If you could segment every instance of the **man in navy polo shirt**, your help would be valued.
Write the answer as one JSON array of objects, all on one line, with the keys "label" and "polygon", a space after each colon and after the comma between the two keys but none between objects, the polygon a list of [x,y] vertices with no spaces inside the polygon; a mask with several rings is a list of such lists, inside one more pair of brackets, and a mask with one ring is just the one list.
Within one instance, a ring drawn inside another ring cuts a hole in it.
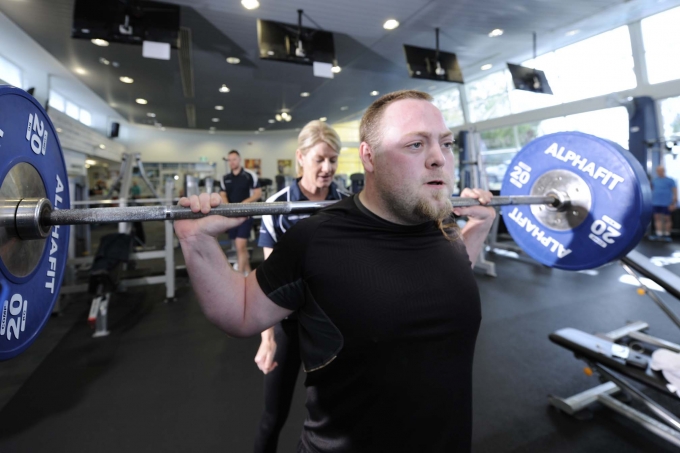
[{"label": "man in navy polo shirt", "polygon": [[[258,201],[261,197],[262,193],[257,175],[253,172],[247,170],[242,167],[240,153],[236,150],[231,150],[226,159],[230,165],[231,172],[224,175],[221,181],[221,188],[220,195],[224,203],[246,203]],[[250,236],[250,231],[252,227],[253,219],[249,218],[238,226],[227,231],[231,240],[235,240],[237,255],[238,271],[247,275],[251,270],[249,260],[249,254],[247,248],[247,241]]]}]

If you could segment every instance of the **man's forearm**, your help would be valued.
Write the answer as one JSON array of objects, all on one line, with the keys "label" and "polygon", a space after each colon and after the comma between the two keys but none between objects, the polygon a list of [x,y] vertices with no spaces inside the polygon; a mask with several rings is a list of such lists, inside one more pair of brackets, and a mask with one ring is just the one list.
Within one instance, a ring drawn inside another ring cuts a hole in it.
[{"label": "man's forearm", "polygon": [[235,336],[244,336],[244,319],[246,299],[245,294],[245,279],[243,274],[234,272],[215,237],[207,236],[191,237],[180,241],[191,283],[203,311],[208,319],[230,335]]},{"label": "man's forearm", "polygon": [[488,235],[493,222],[493,218],[482,221],[478,221],[470,218],[462,230],[461,233],[472,267],[474,267],[479,256],[484,246],[484,243]]}]

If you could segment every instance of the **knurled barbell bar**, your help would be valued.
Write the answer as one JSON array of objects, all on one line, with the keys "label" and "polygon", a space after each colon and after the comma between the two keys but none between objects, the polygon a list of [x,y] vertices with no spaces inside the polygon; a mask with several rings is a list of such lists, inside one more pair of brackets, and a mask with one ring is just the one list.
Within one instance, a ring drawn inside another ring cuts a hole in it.
[{"label": "knurled barbell bar", "polygon": [[[45,111],[33,97],[18,88],[0,86],[0,304],[0,361],[16,356],[31,344],[47,322],[59,292],[68,254],[69,225],[198,218],[204,216],[178,206],[155,206],[112,208],[70,209],[69,183],[61,147],[55,129]],[[570,132],[548,135],[535,139],[518,152],[511,162],[497,162],[496,169],[505,170],[500,197],[494,197],[491,205],[500,206],[506,226],[515,241],[530,257],[547,266],[571,270],[589,269],[619,259],[630,251],[641,239],[651,219],[651,188],[642,166],[630,153],[614,143],[586,134]],[[308,213],[327,206],[330,202],[292,202],[288,203],[259,203],[224,205],[213,209],[211,215],[238,216]],[[475,199],[453,198],[453,205],[462,207],[478,204]],[[489,178],[493,173],[487,161]]]}]

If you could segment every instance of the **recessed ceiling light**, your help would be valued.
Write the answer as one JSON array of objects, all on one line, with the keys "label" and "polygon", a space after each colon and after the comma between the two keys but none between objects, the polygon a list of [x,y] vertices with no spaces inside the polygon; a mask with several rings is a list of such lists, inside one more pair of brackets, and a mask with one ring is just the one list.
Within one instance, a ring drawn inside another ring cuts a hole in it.
[{"label": "recessed ceiling light", "polygon": [[110,65],[110,61],[105,58],[101,57],[99,58],[99,62],[105,65]]},{"label": "recessed ceiling light", "polygon": [[341,66],[335,65],[332,68],[332,72],[336,74],[341,72],[342,70]]},{"label": "recessed ceiling light", "polygon": [[210,121],[214,122],[218,122],[220,121],[219,118],[212,118],[212,120]]},{"label": "recessed ceiling light", "polygon": [[251,10],[258,8],[260,4],[258,0],[241,0],[241,3],[246,9]]},{"label": "recessed ceiling light", "polygon": [[480,67],[481,70],[484,71],[491,69],[494,66],[491,64],[486,64]]},{"label": "recessed ceiling light", "polygon": [[216,105],[215,108],[215,110],[220,110],[218,111],[224,110],[224,106],[220,105]]},{"label": "recessed ceiling light", "polygon": [[93,166],[91,165],[96,165],[97,163],[97,161],[92,159],[86,159],[85,162],[87,165]]},{"label": "recessed ceiling light", "polygon": [[105,47],[109,46],[109,42],[107,40],[101,39],[95,38],[97,39],[91,39],[91,42],[94,44],[98,46]]},{"label": "recessed ceiling light", "polygon": [[276,120],[274,119],[270,119],[269,118],[268,123],[272,124],[276,122]]},{"label": "recessed ceiling light", "polygon": [[269,50],[268,52],[267,50],[267,55],[271,56],[275,55],[275,52],[271,50]]},{"label": "recessed ceiling light", "polygon": [[327,117],[323,117],[319,118],[320,121],[325,122],[327,121]]},{"label": "recessed ceiling light", "polygon": [[131,78],[126,76],[124,76],[119,78],[120,81],[127,84],[132,84],[134,81],[135,80]]},{"label": "recessed ceiling light", "polygon": [[219,89],[219,92],[223,93],[227,93],[231,91],[230,90],[227,86],[223,84]]},{"label": "recessed ceiling light", "polygon": [[371,96],[375,96],[379,95],[379,92],[377,91],[371,91],[370,94]]},{"label": "recessed ceiling light", "polygon": [[342,111],[344,111],[348,110],[349,107],[347,106],[343,106],[339,109]]},{"label": "recessed ceiling light", "polygon": [[492,38],[494,37],[498,37],[504,34],[504,30],[500,29],[495,29],[490,32],[489,32],[488,36]]},{"label": "recessed ceiling light", "polygon": [[565,35],[569,37],[577,34],[581,31],[578,29],[573,29],[575,30],[571,30],[565,33]]},{"label": "recessed ceiling light", "polygon": [[145,99],[141,98],[138,98],[134,101],[137,103],[143,105],[145,105],[149,102]]},{"label": "recessed ceiling light", "polygon": [[82,75],[86,75],[88,73],[82,68],[79,67],[74,69],[74,71],[78,74]]},{"label": "recessed ceiling light", "polygon": [[301,92],[300,95],[302,97],[309,97],[310,95],[310,93],[308,92]]},{"label": "recessed ceiling light", "polygon": [[276,114],[275,117],[276,121],[280,121],[279,122],[283,120],[283,118],[281,114]]},{"label": "recessed ceiling light", "polygon": [[101,149],[106,149],[106,146],[104,144],[100,144],[99,147]]},{"label": "recessed ceiling light", "polygon": [[156,114],[152,112],[148,112],[147,115],[147,116],[151,118],[155,118],[156,116]]},{"label": "recessed ceiling light", "polygon": [[265,129],[264,127],[263,127],[261,127],[257,129],[261,132],[266,130]]},{"label": "recessed ceiling light", "polygon": [[226,59],[227,63],[232,64],[238,64],[240,63],[240,59],[236,57],[229,57]]},{"label": "recessed ceiling light", "polygon": [[389,19],[383,24],[383,28],[388,30],[392,30],[397,28],[399,26],[399,22],[397,20],[393,19]]}]

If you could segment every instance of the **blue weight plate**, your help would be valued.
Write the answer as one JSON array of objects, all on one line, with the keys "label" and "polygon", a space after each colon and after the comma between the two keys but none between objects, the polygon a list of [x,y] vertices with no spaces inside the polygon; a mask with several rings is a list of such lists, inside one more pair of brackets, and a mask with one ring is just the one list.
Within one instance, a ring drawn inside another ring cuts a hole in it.
[{"label": "blue weight plate", "polygon": [[[10,235],[4,228],[0,227],[0,303],[2,312],[0,319],[0,360],[7,360],[21,353],[33,342],[48,320],[59,293],[67,259],[69,227],[63,226],[54,229],[45,241],[23,241]],[[42,194],[48,198],[55,208],[68,209],[70,199],[66,169],[56,131],[46,113],[37,101],[23,90],[7,86],[0,86],[0,198],[0,203],[18,198],[27,198]]]},{"label": "blue weight plate", "polygon": [[502,211],[505,223],[514,240],[530,257],[547,266],[570,270],[592,269],[621,258],[636,246],[643,236],[652,216],[651,191],[647,177],[641,165],[628,151],[613,143],[597,137],[577,132],[566,132],[548,135],[535,139],[517,153],[507,170],[501,190],[503,196],[546,195],[552,192],[567,196],[574,201],[573,207],[563,212],[554,212],[546,207],[532,206],[503,206]]}]

